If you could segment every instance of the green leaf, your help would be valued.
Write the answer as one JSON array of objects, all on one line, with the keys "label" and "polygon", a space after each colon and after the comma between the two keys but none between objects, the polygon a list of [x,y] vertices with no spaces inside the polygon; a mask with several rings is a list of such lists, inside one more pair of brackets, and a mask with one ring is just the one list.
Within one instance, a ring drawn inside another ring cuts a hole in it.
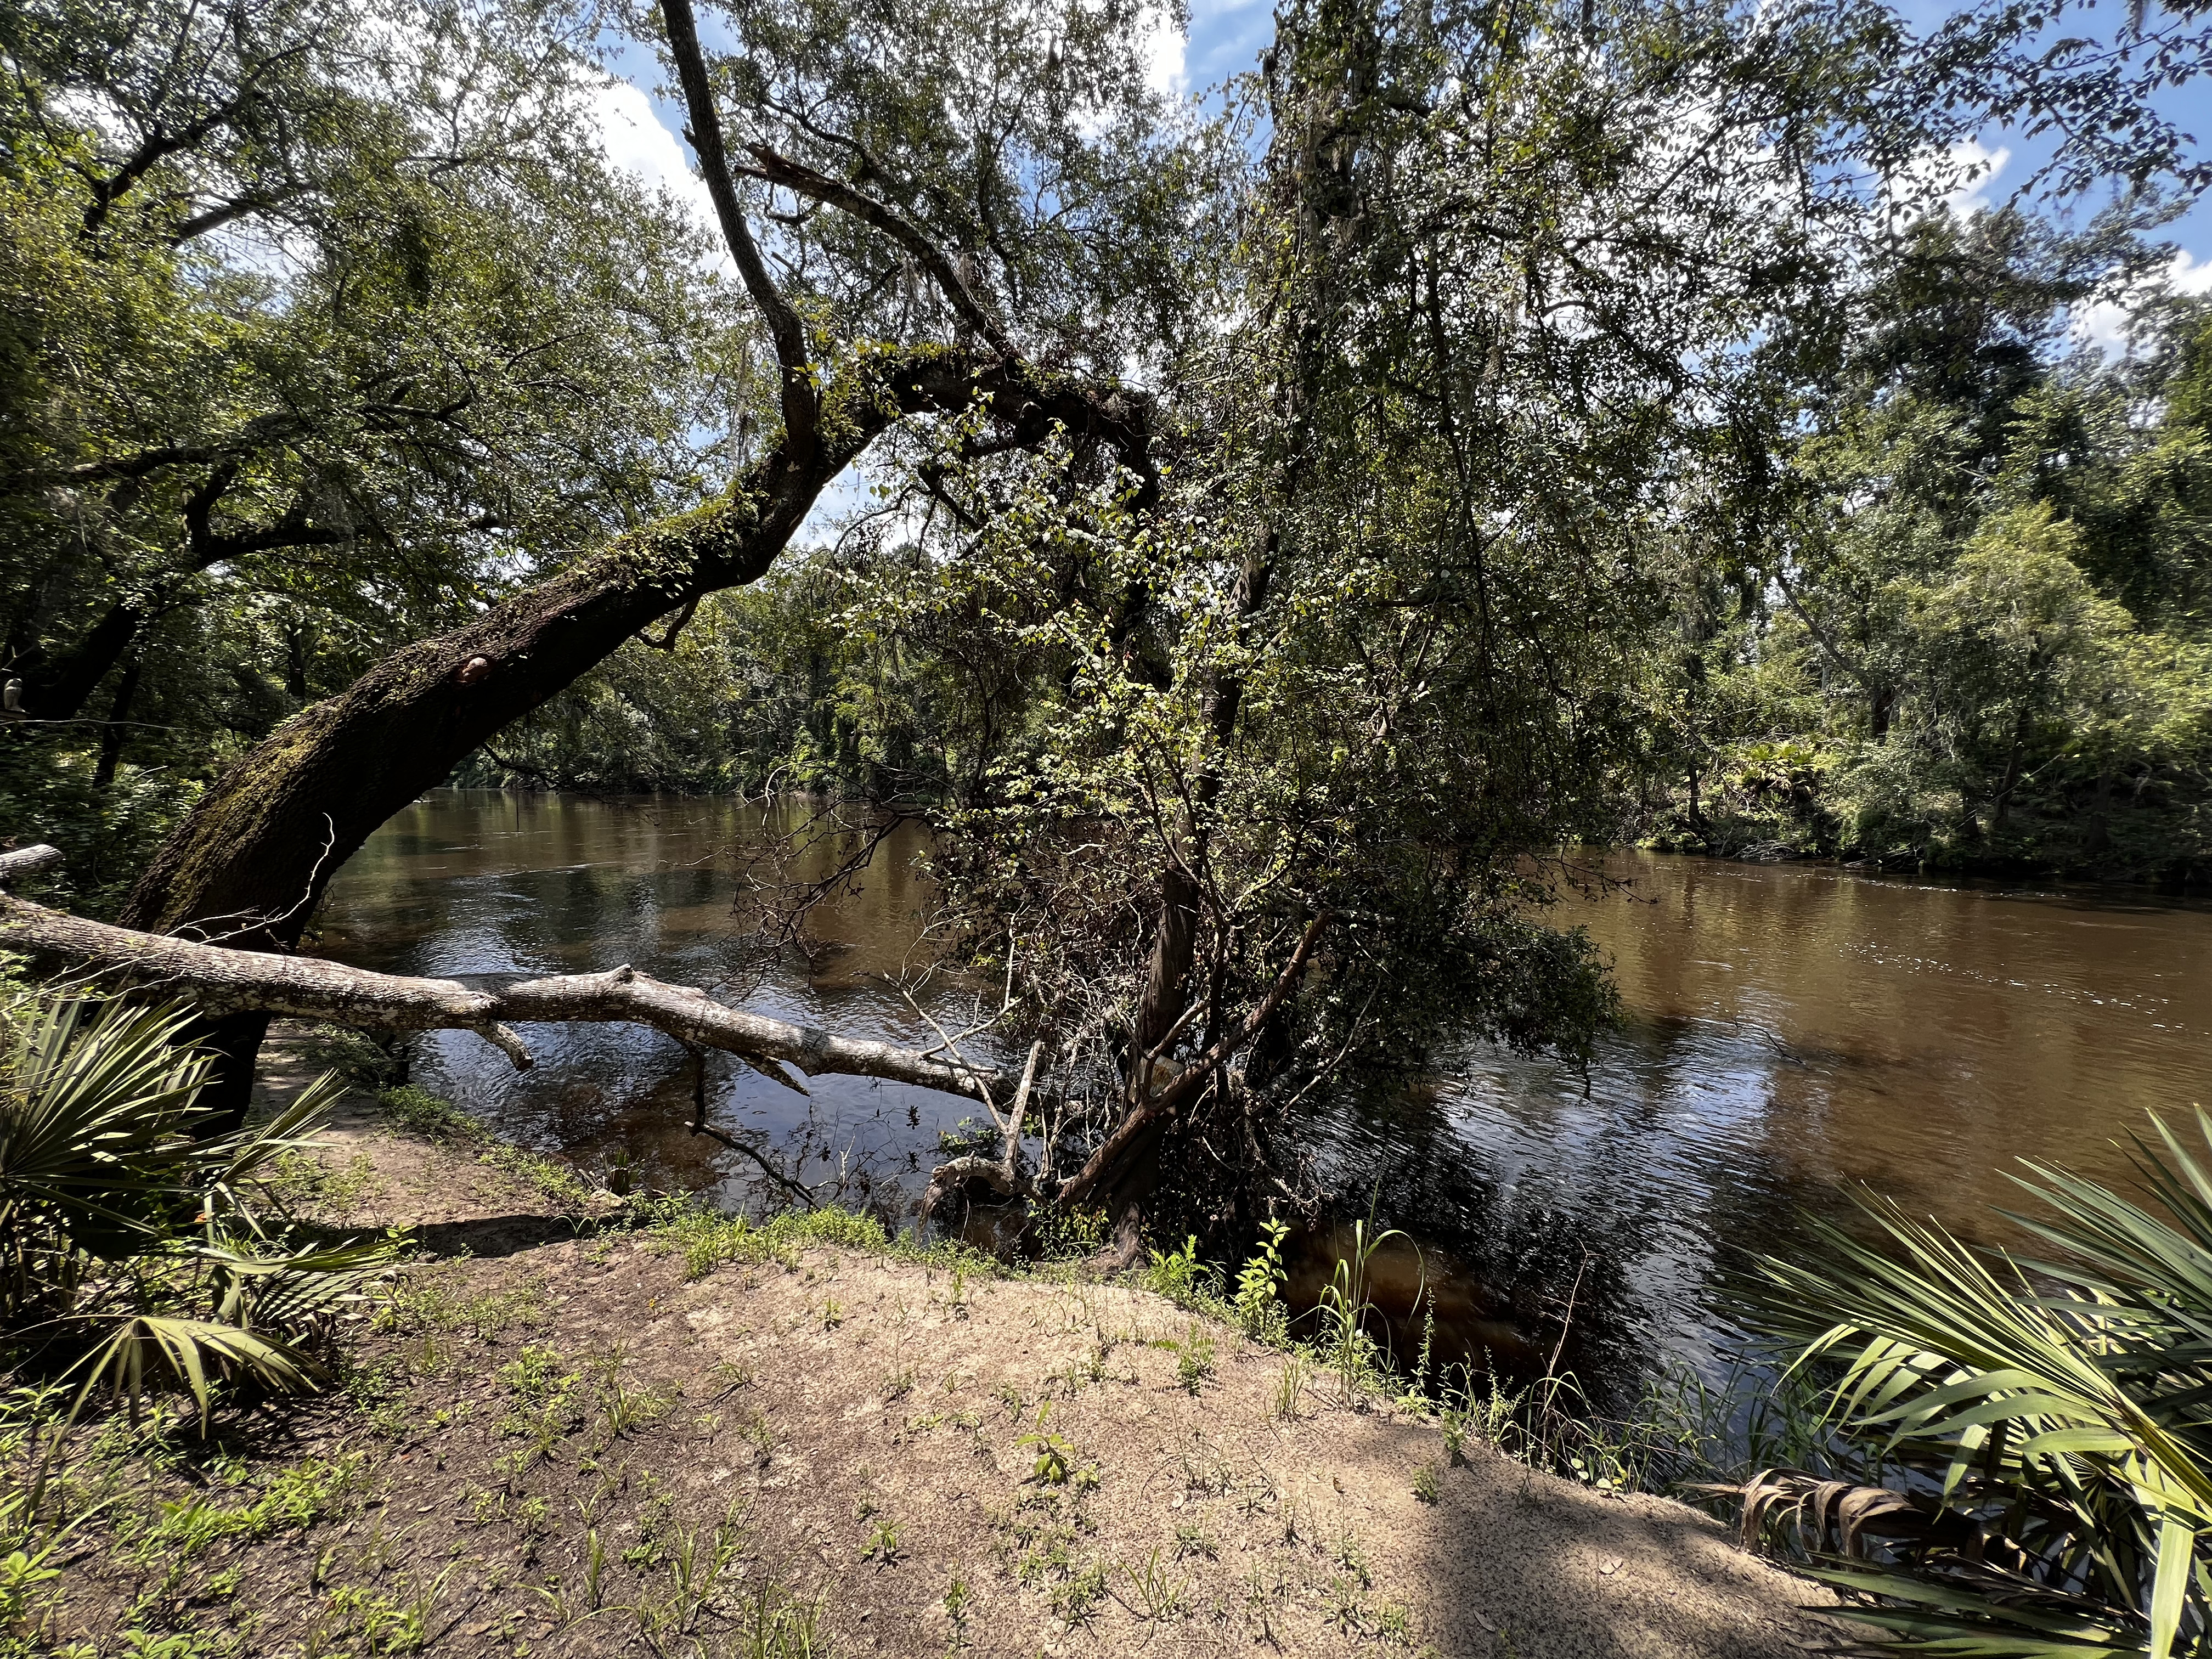
[{"label": "green leaf", "polygon": [[2151,1610],[2150,1659],[2169,1659],[2186,1596],[2196,1529],[2187,1520],[2169,1514],[2162,1519],[2160,1529]]}]

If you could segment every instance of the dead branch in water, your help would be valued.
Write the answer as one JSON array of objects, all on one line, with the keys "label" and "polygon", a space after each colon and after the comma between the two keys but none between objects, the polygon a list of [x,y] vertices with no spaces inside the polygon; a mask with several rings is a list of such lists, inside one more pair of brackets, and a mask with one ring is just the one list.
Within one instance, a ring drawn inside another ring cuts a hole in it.
[{"label": "dead branch in water", "polygon": [[[515,1024],[631,1023],[663,1031],[697,1057],[704,1048],[729,1052],[786,1086],[804,1090],[781,1066],[807,1074],[842,1073],[906,1083],[981,1100],[1004,1137],[999,1158],[960,1157],[933,1170],[923,1214],[972,1181],[1009,1198],[1048,1197],[1063,1205],[1085,1201],[1144,1138],[1198,1093],[1213,1072],[1253,1040],[1298,982],[1330,913],[1314,916],[1285,966],[1259,1005],[1160,1088],[1138,1100],[1077,1173],[1054,1186],[1019,1168],[1023,1127],[1045,1043],[1033,1044],[1019,1078],[968,1060],[940,1026],[939,1045],[923,1051],[797,1026],[716,1002],[700,988],[659,981],[625,965],[603,973],[527,978],[502,987],[474,987],[459,981],[382,974],[317,957],[274,955],[110,926],[49,908],[4,891],[12,878],[58,866],[63,855],[46,846],[0,854],[0,949],[71,963],[106,989],[137,994],[180,994],[208,1017],[255,1012],[317,1019],[365,1031],[474,1030],[526,1069],[532,1060]],[[692,1127],[751,1157],[793,1193],[805,1191],[748,1147],[705,1122],[702,1086]]]},{"label": "dead branch in water", "polygon": [[[367,1030],[468,1030],[502,1049],[520,1069],[533,1062],[514,1024],[532,1023],[630,1023],[652,1027],[690,1047],[735,1053],[774,1077],[773,1062],[788,1064],[805,1074],[838,1073],[878,1078],[987,1100],[1010,1082],[993,1068],[780,1021],[716,1002],[699,988],[659,981],[625,965],[598,974],[545,976],[495,988],[475,988],[458,981],[380,974],[320,958],[246,951],[111,926],[62,913],[0,891],[0,948],[69,962],[93,971],[110,989],[181,994],[210,1017],[251,1012],[319,1020]],[[50,847],[34,847],[0,855],[0,889],[14,878],[59,865],[63,855]]]}]

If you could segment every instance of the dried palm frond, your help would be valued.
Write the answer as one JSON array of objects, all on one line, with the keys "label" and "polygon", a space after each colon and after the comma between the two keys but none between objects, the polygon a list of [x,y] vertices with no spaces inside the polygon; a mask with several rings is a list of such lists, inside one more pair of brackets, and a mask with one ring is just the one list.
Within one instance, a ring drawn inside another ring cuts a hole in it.
[{"label": "dried palm frond", "polygon": [[1923,1539],[1930,1536],[1938,1519],[1901,1492],[1793,1468],[1767,1468],[1739,1484],[1698,1483],[1681,1488],[1686,1496],[1729,1498],[1741,1504],[1740,1527],[1744,1547],[1756,1550],[1771,1529],[1790,1525],[1800,1548],[1814,1554],[1830,1550],[1846,1557],[1862,1555],[1868,1538]]}]

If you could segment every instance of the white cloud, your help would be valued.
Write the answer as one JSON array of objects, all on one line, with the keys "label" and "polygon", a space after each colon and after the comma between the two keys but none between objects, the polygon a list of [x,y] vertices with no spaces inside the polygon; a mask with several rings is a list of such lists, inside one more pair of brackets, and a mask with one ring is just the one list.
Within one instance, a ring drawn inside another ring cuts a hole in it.
[{"label": "white cloud", "polygon": [[714,263],[720,268],[734,270],[720,235],[712,199],[681,141],[659,119],[652,100],[641,88],[629,81],[615,80],[592,88],[586,106],[586,116],[609,161],[639,179],[647,191],[664,191],[676,199],[710,238]]},{"label": "white cloud", "polygon": [[1944,198],[1945,204],[1960,216],[1987,210],[1990,205],[1987,193],[2008,164],[2011,152],[2008,147],[1999,146],[1993,150],[1984,148],[1978,140],[1970,139],[1951,146],[1950,159],[1959,172],[1959,181]]},{"label": "white cloud", "polygon": [[2130,324],[2148,300],[2160,294],[2200,295],[2212,290],[2212,261],[2200,263],[2187,250],[2179,250],[2164,270],[2154,274],[2138,288],[2112,300],[2100,301],[2076,312],[2069,320],[2069,335],[2078,342],[2095,346],[2109,357],[2126,354]]},{"label": "white cloud", "polygon": [[1158,94],[1180,100],[1188,94],[1188,81],[1186,70],[1187,37],[1170,9],[1163,6],[1149,11],[1147,30],[1142,44],[1148,87]]}]

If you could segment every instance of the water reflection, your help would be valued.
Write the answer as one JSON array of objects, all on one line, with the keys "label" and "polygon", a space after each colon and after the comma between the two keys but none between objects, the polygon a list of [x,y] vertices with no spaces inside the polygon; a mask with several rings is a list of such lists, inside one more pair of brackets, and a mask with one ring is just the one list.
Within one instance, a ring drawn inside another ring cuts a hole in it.
[{"label": "water reflection", "polygon": [[[440,791],[406,809],[375,836],[337,878],[320,916],[320,949],[341,959],[393,972],[451,976],[603,970],[627,962],[659,978],[743,992],[749,1006],[792,1022],[830,1026],[918,1046],[933,1039],[895,983],[910,969],[933,891],[916,866],[920,831],[895,834],[863,877],[809,918],[805,950],[761,960],[757,936],[733,911],[746,855],[803,820],[805,810],[674,798],[618,803],[491,791]],[[752,1164],[689,1130],[693,1061],[675,1041],[642,1026],[580,1024],[522,1027],[538,1065],[524,1074],[472,1034],[437,1032],[416,1040],[414,1077],[524,1144],[564,1152],[595,1173],[625,1152],[653,1184],[713,1190],[735,1202],[757,1176]],[[975,1107],[932,1091],[851,1077],[816,1078],[802,1097],[719,1054],[707,1058],[710,1119],[722,1127],[750,1129],[810,1186],[841,1180],[845,1202],[862,1202],[909,1171]],[[815,844],[786,875],[804,881],[829,874],[848,842],[834,836]],[[922,1003],[941,1018],[967,1011],[977,992],[940,976]]]},{"label": "water reflection", "polygon": [[1447,1060],[1434,1100],[1337,1105],[1323,1128],[1334,1177],[1509,1292],[1523,1317],[1559,1315],[1586,1252],[1603,1288],[1578,1298],[1577,1347],[1586,1369],[1619,1377],[1661,1352],[1708,1365],[1731,1334],[1729,1284],[1759,1251],[1788,1255],[1802,1241],[1803,1212],[1849,1215],[1845,1188],[1863,1183],[1973,1237],[2002,1242],[2012,1235],[1992,1206],[2018,1205],[2017,1159],[2049,1160],[2122,1184],[2130,1178],[2122,1141],[2149,1109],[2180,1115],[2212,1093],[2212,912],[2087,894],[1863,878],[1838,871],[1621,853],[1602,861],[1612,888],[1564,899],[1554,920],[1587,927],[1613,963],[1628,1016],[1587,1072],[1474,1046]]},{"label": "water reflection", "polygon": [[[1565,1358],[1592,1376],[1626,1377],[1660,1352],[1705,1361],[1729,1334],[1726,1280],[1754,1251],[1792,1249],[1804,1208],[1839,1212],[1844,1185],[1863,1182],[1974,1236],[1996,1237],[1989,1208],[2016,1196],[2000,1168],[2033,1157],[2124,1180],[2120,1138],[2149,1107],[2176,1113],[2212,1097],[2212,911],[2065,892],[1864,878],[1836,870],[1623,854],[1602,860],[1607,887],[1563,898],[1553,920],[1586,927],[1613,963],[1628,1017],[1584,1072],[1469,1044],[1415,1090],[1358,1091],[1316,1106],[1309,1141],[1330,1185],[1422,1240],[1446,1338],[1528,1364],[1547,1358],[1570,1302],[1575,1326]],[[604,802],[486,792],[440,792],[394,818],[340,874],[323,914],[323,948],[340,958],[398,971],[441,975],[595,970],[624,962],[678,981],[749,985],[758,970],[746,927],[732,918],[740,850],[760,844],[762,811],[720,800]],[[750,1170],[725,1150],[687,1134],[690,1062],[675,1042],[642,1028],[562,1026],[526,1031],[541,1064],[521,1076],[472,1035],[444,1032],[422,1040],[417,1076],[524,1142],[567,1151],[588,1170],[627,1150],[654,1182],[742,1194]],[[854,892],[816,914],[811,952],[774,963],[750,1003],[779,1017],[915,1044],[929,1034],[890,981],[913,965],[931,894],[914,835],[897,836]],[[907,1086],[823,1077],[805,1100],[719,1056],[708,1060],[715,1121],[758,1129],[814,1183],[858,1172],[909,1185],[967,1104]],[[960,1014],[977,991],[939,981],[933,1012]],[[1387,1286],[1418,1283],[1410,1257],[1381,1265]],[[833,848],[802,858],[794,878],[826,874]]]}]

